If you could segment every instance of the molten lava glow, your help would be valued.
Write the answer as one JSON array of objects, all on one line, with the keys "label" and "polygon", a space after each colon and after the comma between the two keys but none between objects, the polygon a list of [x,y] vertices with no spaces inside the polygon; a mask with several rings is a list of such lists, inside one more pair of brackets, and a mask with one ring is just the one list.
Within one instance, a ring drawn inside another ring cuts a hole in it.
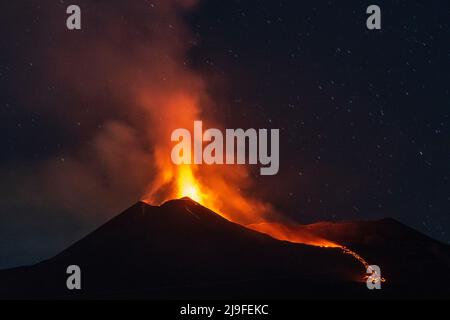
[{"label": "molten lava glow", "polygon": [[299,230],[296,225],[289,224],[273,223],[260,223],[254,224],[247,225],[247,227],[256,231],[264,233],[269,235],[277,239],[296,243],[300,243],[314,246],[325,247],[341,247],[340,245],[317,236],[306,230]]},{"label": "molten lava glow", "polygon": [[[370,264],[359,254],[345,246],[322,238],[308,230],[305,226],[293,224],[271,223],[258,223],[247,225],[247,227],[254,230],[271,236],[276,239],[297,243],[327,248],[340,248],[343,253],[350,255],[364,266],[366,271]],[[385,283],[386,279],[375,273],[370,278],[375,282],[380,281]],[[361,281],[366,281],[370,276],[366,275],[360,278]]]},{"label": "molten lava glow", "polygon": [[209,205],[206,200],[207,199],[207,195],[201,191],[201,187],[195,179],[192,171],[190,167],[186,165],[180,167],[178,171],[177,186],[177,198],[188,197],[197,202],[205,206]]}]

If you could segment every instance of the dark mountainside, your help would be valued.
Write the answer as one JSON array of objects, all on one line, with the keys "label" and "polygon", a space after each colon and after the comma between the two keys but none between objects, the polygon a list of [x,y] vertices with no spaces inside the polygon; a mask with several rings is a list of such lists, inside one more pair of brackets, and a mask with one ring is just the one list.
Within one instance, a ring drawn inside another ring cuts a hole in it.
[{"label": "dark mountainside", "polygon": [[[449,297],[449,264],[450,252],[448,246],[438,243],[394,221],[355,224],[352,231],[366,235],[370,239],[380,237],[379,241],[367,241],[343,231],[339,224],[317,224],[303,227],[316,228],[315,232],[356,250],[370,262],[381,266],[383,273],[388,279],[381,290],[368,290],[362,279],[365,273],[363,266],[351,256],[343,253],[340,248],[319,248],[277,240],[229,221],[190,199],[185,198],[166,202],[160,206],[151,206],[142,202],[137,203],[55,257],[32,266],[0,271],[0,298],[9,299],[37,298],[41,299],[58,298],[67,299],[112,298],[187,299],[204,298],[208,299],[271,298],[369,298],[414,297]],[[82,290],[69,291],[66,287],[66,267],[73,264],[80,265],[82,272]],[[425,279],[435,279],[431,281],[420,281],[415,285],[417,267]],[[400,272],[387,268],[396,266],[397,261],[401,261]],[[397,252],[398,247],[404,250]]]}]

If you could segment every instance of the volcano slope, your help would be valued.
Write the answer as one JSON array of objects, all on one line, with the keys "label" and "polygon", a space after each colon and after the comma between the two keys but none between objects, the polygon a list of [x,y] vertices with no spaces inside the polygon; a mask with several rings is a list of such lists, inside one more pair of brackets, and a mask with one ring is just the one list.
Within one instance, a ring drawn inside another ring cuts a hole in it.
[{"label": "volcano slope", "polygon": [[[114,299],[118,298],[133,299],[191,299],[204,298],[208,299],[275,298],[368,298],[401,297],[407,294],[400,288],[391,289],[383,283],[383,290],[368,290],[362,280],[365,270],[358,261],[338,248],[322,248],[281,241],[231,222],[210,210],[187,198],[167,202],[160,206],[151,206],[143,202],[137,203],[64,251],[52,258],[35,265],[0,271],[0,299]],[[66,286],[67,275],[66,270],[69,265],[77,265],[81,268],[82,290],[68,290]]]}]

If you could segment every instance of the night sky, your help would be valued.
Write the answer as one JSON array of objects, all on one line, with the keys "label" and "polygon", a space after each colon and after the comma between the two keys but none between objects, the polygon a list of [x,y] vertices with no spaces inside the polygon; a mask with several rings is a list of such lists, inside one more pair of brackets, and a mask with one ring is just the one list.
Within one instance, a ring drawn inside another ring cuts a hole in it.
[{"label": "night sky", "polygon": [[[141,147],[139,126],[147,126],[136,119],[135,109],[121,107],[133,102],[127,89],[137,86],[134,75],[147,75],[165,81],[164,68],[156,68],[166,49],[187,69],[204,79],[211,106],[202,111],[228,128],[280,128],[280,171],[275,177],[260,176],[258,167],[253,170],[254,187],[251,192],[269,202],[278,210],[303,224],[323,220],[359,220],[392,217],[438,240],[450,243],[450,1],[237,1],[233,0],[170,1],[174,5],[163,5],[161,1],[90,1],[18,1],[2,2],[0,25],[0,143],[2,151],[0,161],[0,268],[35,262],[54,254],[138,200],[153,173],[131,168],[143,168],[152,160],[143,156],[113,164],[115,170],[106,170],[91,158],[89,146],[108,133],[111,121],[130,124],[134,131],[123,130],[123,142],[114,145],[114,155],[127,155],[127,146],[137,143],[136,150],[151,150],[151,144]],[[82,10],[83,31],[69,31],[65,28],[66,6],[79,3]],[[366,8],[371,4],[380,5],[382,14],[382,30],[369,31],[366,27]],[[151,42],[166,43],[166,35],[168,44],[152,59],[141,64],[139,59],[153,52],[140,47],[161,48]],[[118,79],[131,74],[126,80],[115,80],[115,70],[120,70]],[[130,183],[123,175],[137,176]],[[96,56],[106,51],[106,59]],[[183,30],[175,37],[172,30]],[[118,50],[112,55],[110,46]]]}]

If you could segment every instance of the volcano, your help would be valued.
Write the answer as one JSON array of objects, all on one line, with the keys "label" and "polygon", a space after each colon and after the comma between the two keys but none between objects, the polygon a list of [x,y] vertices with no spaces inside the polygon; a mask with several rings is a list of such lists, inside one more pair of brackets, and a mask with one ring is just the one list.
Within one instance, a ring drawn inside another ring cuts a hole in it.
[{"label": "volcano", "polygon": [[[141,298],[150,299],[246,299],[356,298],[450,297],[450,290],[445,284],[450,283],[450,251],[448,246],[435,241],[393,220],[384,220],[372,222],[337,223],[321,223],[299,227],[298,231],[318,234],[330,241],[344,243],[346,247],[357,250],[372,262],[381,266],[383,273],[388,279],[381,290],[368,290],[364,281],[365,270],[359,261],[335,247],[326,248],[282,241],[232,222],[188,198],[168,201],[160,206],[153,206],[143,202],[137,203],[53,258],[34,265],[0,271],[0,299],[92,299]],[[82,289],[70,291],[66,287],[68,265],[78,265],[82,271]]]}]

